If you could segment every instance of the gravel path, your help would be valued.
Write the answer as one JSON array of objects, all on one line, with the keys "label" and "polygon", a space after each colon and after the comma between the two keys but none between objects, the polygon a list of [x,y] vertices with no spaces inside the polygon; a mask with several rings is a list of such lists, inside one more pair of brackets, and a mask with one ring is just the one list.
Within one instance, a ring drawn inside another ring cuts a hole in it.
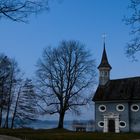
[{"label": "gravel path", "polygon": [[21,140],[21,139],[9,136],[0,135],[0,140]]}]

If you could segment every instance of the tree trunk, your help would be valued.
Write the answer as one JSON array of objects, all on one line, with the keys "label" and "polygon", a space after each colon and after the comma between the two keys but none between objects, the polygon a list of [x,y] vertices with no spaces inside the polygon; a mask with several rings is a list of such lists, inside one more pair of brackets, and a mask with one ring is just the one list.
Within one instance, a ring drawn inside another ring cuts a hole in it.
[{"label": "tree trunk", "polygon": [[9,126],[9,119],[10,107],[10,103],[8,103],[7,113],[5,121],[4,128],[8,128]]},{"label": "tree trunk", "polygon": [[5,78],[2,78],[2,89],[1,93],[2,95],[1,99],[2,103],[1,101],[0,115],[0,128],[2,128],[3,114],[3,109],[4,103],[3,102],[4,88],[4,84]]},{"label": "tree trunk", "polygon": [[63,112],[62,111],[59,115],[59,117],[58,128],[60,128],[60,129],[64,127],[64,117],[65,113]]},{"label": "tree trunk", "polygon": [[0,129],[2,126],[2,117],[3,105],[0,110]]},{"label": "tree trunk", "polygon": [[15,106],[13,115],[11,125],[11,130],[14,126],[14,123],[17,111],[18,103],[20,95],[21,89],[21,87],[20,87],[17,98]]},{"label": "tree trunk", "polygon": [[[13,82],[11,79],[10,83],[10,87],[9,91],[10,89],[9,93],[8,102],[7,113],[5,122],[4,127],[4,128],[8,128],[9,126],[9,117],[10,111],[11,103],[12,89]],[[12,79],[12,77],[10,78]]]}]

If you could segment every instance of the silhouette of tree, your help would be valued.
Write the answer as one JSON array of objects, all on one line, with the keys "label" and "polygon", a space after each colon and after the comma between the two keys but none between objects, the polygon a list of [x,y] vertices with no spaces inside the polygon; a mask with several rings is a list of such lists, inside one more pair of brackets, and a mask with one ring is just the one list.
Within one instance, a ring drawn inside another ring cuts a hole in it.
[{"label": "silhouette of tree", "polygon": [[19,88],[15,102],[13,112],[12,120],[11,124],[11,128],[13,128],[15,126],[15,122],[17,121],[20,127],[25,125],[30,122],[27,121],[34,121],[36,118],[38,113],[37,112],[37,103],[35,89],[31,79],[26,79],[25,81],[21,81],[21,86],[20,84]]},{"label": "silhouette of tree", "polygon": [[15,122],[19,122],[19,125],[25,124],[28,120],[35,120],[35,119],[37,116],[37,107],[36,94],[34,86],[31,79],[27,79],[25,80],[23,79],[23,75],[20,70],[16,61],[2,54],[0,54],[0,128],[14,128],[15,126]]},{"label": "silhouette of tree", "polygon": [[38,87],[40,91],[40,97],[42,100],[40,106],[43,110],[45,114],[55,114],[55,113],[59,114],[59,119],[58,128],[63,128],[63,124],[65,113],[68,111],[74,111],[75,113],[79,113],[79,106],[86,105],[89,100],[89,94],[87,90],[90,86],[94,84],[95,80],[95,62],[91,57],[90,53],[85,48],[85,46],[77,41],[62,41],[57,48],[48,48],[44,49],[42,59],[40,59],[37,66],[38,68],[37,73]]},{"label": "silhouette of tree", "polygon": [[7,56],[1,54],[0,57],[0,127],[2,127],[3,109],[4,110],[5,110],[8,104],[8,86],[9,88],[8,84],[9,82],[10,68],[10,61],[7,57]]},{"label": "silhouette of tree", "polygon": [[33,14],[37,14],[42,11],[44,10],[48,10],[49,8],[49,4],[48,4],[50,0],[0,0],[0,18],[7,18],[13,21],[20,22],[25,22],[29,21],[27,19],[29,15]]},{"label": "silhouette of tree", "polygon": [[[14,59],[11,59],[4,55],[0,55],[0,127],[3,127],[8,128],[9,126],[9,120],[11,111],[11,107],[13,102],[13,99],[15,92],[16,85],[18,80],[18,76],[20,71],[16,62]],[[2,125],[3,123],[3,126]]]},{"label": "silhouette of tree", "polygon": [[14,59],[6,58],[9,59],[9,76],[7,81],[6,84],[7,88],[6,86],[7,90],[7,98],[6,111],[5,109],[6,114],[4,126],[4,128],[9,128],[10,118],[11,109],[13,102],[15,91],[17,84],[17,82],[19,78],[18,75],[19,77],[20,69],[19,70],[18,65],[17,63]]},{"label": "silhouette of tree", "polygon": [[126,25],[130,25],[132,30],[131,29],[131,34],[135,37],[127,44],[126,51],[126,55],[134,60],[136,60],[136,57],[135,57],[138,52],[140,52],[140,0],[130,0],[131,2],[130,7],[129,5],[129,9],[133,10],[132,11],[132,13],[129,17],[125,17],[124,20],[126,24]]}]

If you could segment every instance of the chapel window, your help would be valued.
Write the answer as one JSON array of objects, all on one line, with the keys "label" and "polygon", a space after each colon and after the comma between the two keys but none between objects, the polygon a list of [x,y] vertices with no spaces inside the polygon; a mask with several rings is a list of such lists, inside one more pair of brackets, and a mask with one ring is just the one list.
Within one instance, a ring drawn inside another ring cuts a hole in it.
[{"label": "chapel window", "polygon": [[126,122],[124,121],[120,121],[119,125],[121,128],[125,128],[126,126]]},{"label": "chapel window", "polygon": [[124,111],[125,107],[123,104],[119,104],[116,106],[116,110],[119,111]]},{"label": "chapel window", "polygon": [[131,104],[131,111],[136,112],[139,110],[139,106],[137,104],[133,104],[132,106]]},{"label": "chapel window", "polygon": [[107,76],[108,76],[108,72],[104,72],[104,75]]},{"label": "chapel window", "polygon": [[101,121],[99,122],[98,123],[99,128],[100,127],[104,127],[104,123],[105,122]]},{"label": "chapel window", "polygon": [[105,112],[106,110],[106,106],[104,105],[100,105],[99,108],[100,113],[101,112]]}]

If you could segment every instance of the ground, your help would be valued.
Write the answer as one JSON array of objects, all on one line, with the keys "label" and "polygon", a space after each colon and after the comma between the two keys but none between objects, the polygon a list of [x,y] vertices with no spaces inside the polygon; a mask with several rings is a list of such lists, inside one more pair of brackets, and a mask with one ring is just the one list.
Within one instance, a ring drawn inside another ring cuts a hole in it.
[{"label": "ground", "polygon": [[[76,132],[70,131],[63,129],[58,129],[42,130],[24,129],[13,129],[15,130],[7,129],[0,129],[0,135],[5,135],[17,137],[22,139],[23,140],[57,140],[110,140],[140,140],[140,133],[118,133],[120,134],[112,133],[106,133],[88,132]],[[0,136],[0,140],[21,140],[19,139],[1,139],[1,137]]]}]

